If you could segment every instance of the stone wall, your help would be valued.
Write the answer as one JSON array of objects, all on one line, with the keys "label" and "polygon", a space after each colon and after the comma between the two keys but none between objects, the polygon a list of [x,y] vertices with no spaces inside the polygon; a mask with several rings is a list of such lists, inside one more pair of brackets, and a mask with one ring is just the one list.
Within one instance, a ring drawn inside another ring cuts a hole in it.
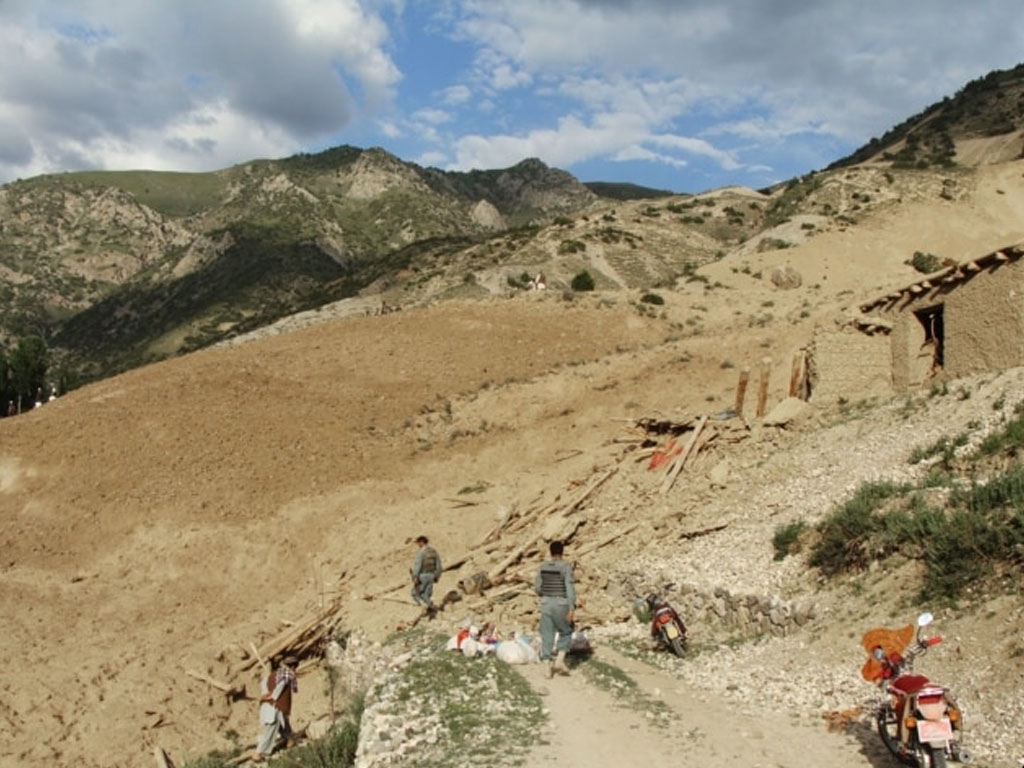
[{"label": "stone wall", "polygon": [[761,635],[782,636],[791,635],[819,615],[819,609],[816,604],[804,601],[788,601],[776,596],[734,593],[723,587],[718,587],[710,591],[681,585],[670,601],[682,615],[689,628],[705,624],[746,635]]},{"label": "stone wall", "polygon": [[836,325],[817,329],[809,352],[811,389],[810,402],[815,403],[834,403],[840,398],[852,401],[889,396],[894,393],[892,381],[892,357],[888,335],[881,333],[870,335],[848,325],[844,327]]}]

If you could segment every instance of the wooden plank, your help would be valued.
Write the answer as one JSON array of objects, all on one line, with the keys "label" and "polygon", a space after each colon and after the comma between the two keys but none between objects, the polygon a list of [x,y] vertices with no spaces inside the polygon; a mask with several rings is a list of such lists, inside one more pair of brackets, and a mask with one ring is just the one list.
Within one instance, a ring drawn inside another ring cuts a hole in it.
[{"label": "wooden plank", "polygon": [[704,536],[724,529],[728,527],[728,523],[718,525],[694,531],[684,532],[678,536],[678,539],[683,540],[688,540]]},{"label": "wooden plank", "polygon": [[158,768],[174,768],[173,764],[164,750],[159,745],[154,748],[154,755]]},{"label": "wooden plank", "polygon": [[667,493],[675,482],[676,478],[683,467],[698,437],[709,419],[707,415],[701,417],[682,452],[675,458],[660,489],[661,494]]},{"label": "wooden plank", "polygon": [[496,566],[488,575],[488,579],[493,583],[510,567],[516,563],[533,547],[543,546],[543,539],[539,537],[530,540],[517,548],[503,561]]},{"label": "wooden plank", "polygon": [[259,652],[254,643],[250,642],[249,644],[253,654],[259,663],[261,667],[265,673],[269,673],[271,671],[268,663],[261,657]]},{"label": "wooden plank", "polygon": [[574,558],[580,558],[589,554],[605,546],[630,533],[642,524],[637,522],[616,531],[597,542],[582,548],[574,554]]},{"label": "wooden plank", "polygon": [[234,694],[239,692],[238,687],[215,679],[203,673],[193,670],[187,669],[186,674],[198,680],[205,682],[210,685],[227,694]]},{"label": "wooden plank", "polygon": [[280,634],[263,645],[257,653],[256,657],[244,661],[232,670],[233,675],[246,670],[253,666],[258,659],[271,659],[293,644],[339,609],[338,601],[335,601],[314,614],[307,620],[300,623],[297,627],[286,633]]}]

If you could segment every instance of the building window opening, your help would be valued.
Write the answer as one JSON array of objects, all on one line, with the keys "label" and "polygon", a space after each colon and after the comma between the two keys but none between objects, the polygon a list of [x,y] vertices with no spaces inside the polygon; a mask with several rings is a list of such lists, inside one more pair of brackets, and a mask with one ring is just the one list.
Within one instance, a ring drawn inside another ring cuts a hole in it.
[{"label": "building window opening", "polygon": [[932,351],[932,372],[942,369],[944,365],[944,329],[943,304],[932,307],[914,312],[915,316],[921,324],[924,332],[924,338],[921,349],[930,346]]}]

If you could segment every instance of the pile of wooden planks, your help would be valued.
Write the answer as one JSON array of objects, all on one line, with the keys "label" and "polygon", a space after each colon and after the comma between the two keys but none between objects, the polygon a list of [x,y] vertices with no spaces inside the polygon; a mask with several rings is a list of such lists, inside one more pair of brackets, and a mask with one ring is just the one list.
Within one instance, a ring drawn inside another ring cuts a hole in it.
[{"label": "pile of wooden planks", "polygon": [[747,436],[748,428],[745,422],[734,423],[730,421],[712,420],[710,416],[704,415],[681,421],[663,418],[647,417],[636,420],[630,424],[631,441],[639,445],[634,455],[636,461],[649,460],[649,470],[661,469],[665,474],[659,490],[664,495],[672,488],[680,474],[687,465],[691,465],[698,454],[718,442],[734,442]]},{"label": "pile of wooden planks", "polygon": [[230,677],[235,678],[257,663],[266,668],[269,661],[277,657],[294,656],[300,661],[300,671],[305,660],[319,660],[324,648],[341,624],[341,598],[335,598],[285,629],[258,648],[251,646],[252,654],[232,668]]}]

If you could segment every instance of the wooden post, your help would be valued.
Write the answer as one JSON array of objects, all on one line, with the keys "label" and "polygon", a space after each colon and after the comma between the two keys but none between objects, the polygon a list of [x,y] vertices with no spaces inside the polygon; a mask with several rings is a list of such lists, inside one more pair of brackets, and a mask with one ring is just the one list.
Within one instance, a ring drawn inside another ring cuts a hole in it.
[{"label": "wooden post", "polygon": [[789,396],[803,399],[803,383],[806,373],[806,359],[804,351],[802,349],[793,356],[789,389]]},{"label": "wooden post", "polygon": [[740,372],[736,393],[734,409],[737,415],[742,418],[743,407],[745,395],[750,375],[750,371],[749,367],[744,367]]},{"label": "wooden post", "polygon": [[762,418],[765,413],[771,363],[771,358],[765,357],[761,362],[757,408],[756,413],[756,418]]}]

